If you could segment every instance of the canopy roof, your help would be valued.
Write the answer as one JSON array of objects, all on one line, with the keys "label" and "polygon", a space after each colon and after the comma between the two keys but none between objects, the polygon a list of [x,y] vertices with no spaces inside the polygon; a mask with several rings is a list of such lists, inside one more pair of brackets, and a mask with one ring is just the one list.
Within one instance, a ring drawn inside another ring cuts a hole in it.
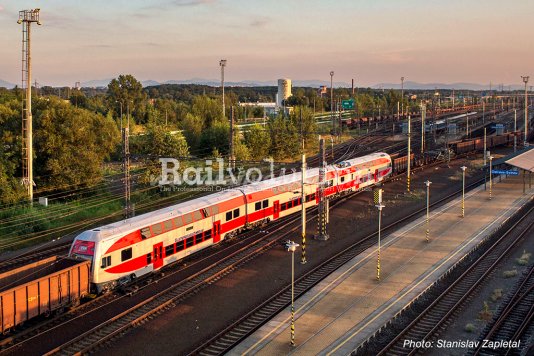
[{"label": "canopy roof", "polygon": [[506,161],[505,163],[527,171],[534,172],[534,149],[533,149],[528,150],[528,151],[518,155]]}]

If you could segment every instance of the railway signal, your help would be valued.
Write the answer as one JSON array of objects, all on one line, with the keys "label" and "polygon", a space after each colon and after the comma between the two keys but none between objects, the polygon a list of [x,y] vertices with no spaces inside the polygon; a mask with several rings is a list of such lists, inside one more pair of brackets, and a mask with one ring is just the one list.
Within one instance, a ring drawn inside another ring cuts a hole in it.
[{"label": "railway signal", "polygon": [[379,282],[380,278],[380,260],[381,240],[381,220],[382,210],[385,206],[382,203],[382,195],[383,189],[378,189],[378,203],[379,204],[375,205],[378,209],[379,210],[378,231],[378,244],[377,265],[377,279]]},{"label": "railway signal", "polygon": [[426,190],[427,205],[426,210],[426,240],[428,243],[429,239],[429,192],[430,194],[429,188],[431,183],[428,179],[425,183],[427,189]]},{"label": "railway signal", "polygon": [[294,316],[295,312],[294,305],[294,253],[299,246],[300,245],[292,241],[288,241],[286,247],[289,252],[291,252],[292,256],[291,279],[291,324],[290,329],[291,327],[290,342],[291,346],[295,346],[295,333]]},{"label": "railway signal", "polygon": [[489,156],[489,152],[488,151],[489,164],[489,173],[490,171],[489,180],[489,200],[493,199],[492,198],[492,161],[494,157],[490,155]]},{"label": "railway signal", "polygon": [[462,194],[461,215],[462,219],[465,215],[465,170],[468,168],[465,166],[460,167],[462,170]]}]

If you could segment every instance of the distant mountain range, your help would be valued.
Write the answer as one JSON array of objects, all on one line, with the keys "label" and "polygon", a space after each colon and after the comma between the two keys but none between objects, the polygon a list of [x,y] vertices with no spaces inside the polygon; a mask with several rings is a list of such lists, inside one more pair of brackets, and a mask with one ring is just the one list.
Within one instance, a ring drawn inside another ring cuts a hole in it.
[{"label": "distant mountain range", "polygon": [[[469,90],[476,90],[480,91],[489,90],[489,84],[484,85],[473,83],[454,83],[450,84],[442,83],[422,83],[407,81],[404,84],[404,90],[413,90],[417,89],[424,90],[442,89]],[[199,78],[193,78],[186,80],[170,80],[163,82],[151,80],[140,81],[144,87],[166,84],[197,84],[217,87],[220,86],[220,80]],[[235,82],[230,81],[225,82],[225,86],[251,87],[264,86],[277,86],[277,80],[263,81],[246,80]],[[330,86],[330,81],[317,80],[292,80],[292,87],[311,87]],[[106,87],[112,79],[108,79],[94,80],[82,82],[80,86],[95,88],[102,87]],[[379,83],[370,87],[376,89],[401,89],[401,83]],[[15,84],[0,79],[0,87],[4,87],[10,89],[14,88]],[[520,90],[524,88],[522,85],[505,85],[503,90]],[[351,84],[344,82],[334,82],[334,87],[341,87],[350,88]],[[500,90],[500,86],[494,85],[491,90]]]},{"label": "distant mountain range", "polygon": [[[404,84],[404,89],[411,90],[409,89],[414,89],[431,90],[436,88],[440,89],[444,89],[467,90],[475,90],[480,91],[489,90],[489,84],[484,85],[473,83],[453,83],[449,84],[441,83],[420,83],[416,82],[406,81]],[[372,86],[372,88],[379,89],[383,88],[386,89],[401,89],[401,82],[397,83],[382,83]],[[510,89],[515,90],[519,90],[525,87],[521,85],[504,85],[502,90],[506,91]],[[501,89],[500,84],[498,85],[494,84],[491,89],[494,91],[500,91]]]},{"label": "distant mountain range", "polygon": [[0,87],[5,87],[3,88],[11,89],[15,87],[16,85],[14,84],[0,79]]}]

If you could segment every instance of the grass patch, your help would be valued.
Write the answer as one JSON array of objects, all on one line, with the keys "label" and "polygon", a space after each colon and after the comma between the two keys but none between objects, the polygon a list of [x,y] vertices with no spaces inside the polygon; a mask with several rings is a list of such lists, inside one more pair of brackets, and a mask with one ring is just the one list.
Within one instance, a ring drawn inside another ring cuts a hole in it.
[{"label": "grass patch", "polygon": [[471,323],[469,323],[465,325],[464,330],[469,333],[473,333],[476,329],[475,325]]},{"label": "grass patch", "polygon": [[489,308],[488,302],[484,301],[483,309],[479,312],[479,316],[478,314],[479,319],[486,321],[490,321],[491,320],[493,316],[493,313]]},{"label": "grass patch", "polygon": [[524,249],[522,256],[520,258],[516,259],[516,263],[521,266],[525,266],[529,264],[529,260],[531,256],[531,253],[527,253]]},{"label": "grass patch", "polygon": [[518,273],[517,270],[513,269],[515,270],[504,271],[503,273],[503,277],[506,278],[511,278],[517,276]]},{"label": "grass patch", "polygon": [[498,300],[502,299],[503,289],[495,289],[492,294],[491,297],[492,301],[495,302]]}]

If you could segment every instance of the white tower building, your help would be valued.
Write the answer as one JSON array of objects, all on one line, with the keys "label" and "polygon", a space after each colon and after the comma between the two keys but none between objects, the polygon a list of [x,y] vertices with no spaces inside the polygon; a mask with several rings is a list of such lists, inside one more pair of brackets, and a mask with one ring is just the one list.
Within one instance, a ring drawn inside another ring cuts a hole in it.
[{"label": "white tower building", "polygon": [[283,100],[285,100],[291,96],[292,95],[291,90],[291,80],[286,78],[282,79],[278,79],[278,91],[276,101],[276,103],[278,107],[282,107],[283,105]]}]

